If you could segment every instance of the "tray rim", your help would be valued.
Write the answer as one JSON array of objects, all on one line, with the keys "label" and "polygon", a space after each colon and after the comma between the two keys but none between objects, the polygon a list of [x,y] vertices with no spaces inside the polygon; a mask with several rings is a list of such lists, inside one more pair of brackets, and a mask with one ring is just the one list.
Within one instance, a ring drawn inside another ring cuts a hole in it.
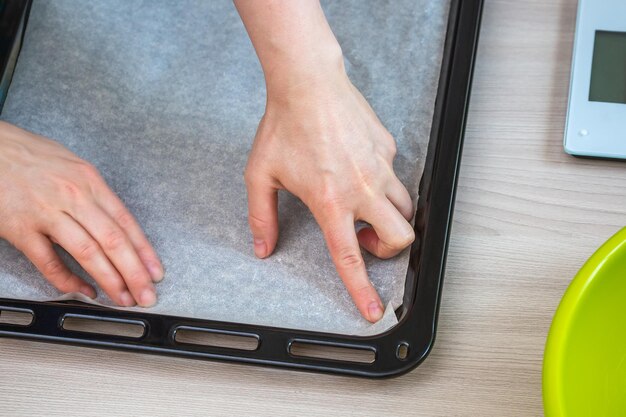
[{"label": "tray rim", "polygon": [[[431,351],[434,343],[458,176],[460,165],[464,132],[483,4],[483,0],[451,0],[444,51],[428,150],[420,186],[414,226],[416,239],[411,247],[403,305],[396,312],[400,318],[398,324],[382,333],[370,336],[347,335],[228,322],[119,310],[72,301],[40,302],[0,298],[0,311],[28,310],[34,318],[28,326],[20,326],[0,323],[0,336],[58,343],[205,359],[210,359],[366,377],[388,377],[404,374],[422,363]],[[3,79],[12,75],[11,54],[19,53],[32,0],[4,0],[4,4],[19,5],[8,18],[20,20],[20,24],[10,28],[0,26],[0,70]],[[175,341],[176,330],[181,327],[191,327],[224,334],[248,336],[257,335],[259,342],[255,351],[212,346],[183,344]],[[64,330],[62,324],[66,315],[87,316],[91,319],[140,323],[146,328],[143,336],[136,338]],[[373,363],[363,363],[297,356],[289,354],[290,345],[295,341],[328,346],[370,350],[376,354]],[[400,345],[408,346],[408,357],[400,359],[398,353]]]}]

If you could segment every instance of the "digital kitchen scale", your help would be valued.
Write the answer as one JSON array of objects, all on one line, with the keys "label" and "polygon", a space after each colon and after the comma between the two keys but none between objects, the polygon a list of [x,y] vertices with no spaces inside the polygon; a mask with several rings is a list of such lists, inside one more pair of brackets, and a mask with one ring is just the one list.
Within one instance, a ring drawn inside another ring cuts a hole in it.
[{"label": "digital kitchen scale", "polygon": [[565,130],[564,147],[566,152],[573,155],[584,156],[626,159],[626,0],[579,0],[576,33],[574,43],[568,112]]}]

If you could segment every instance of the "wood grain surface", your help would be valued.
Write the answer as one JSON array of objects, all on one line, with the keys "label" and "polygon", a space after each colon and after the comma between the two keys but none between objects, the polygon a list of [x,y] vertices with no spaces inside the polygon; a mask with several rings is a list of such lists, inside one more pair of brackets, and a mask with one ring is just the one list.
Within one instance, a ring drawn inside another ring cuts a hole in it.
[{"label": "wood grain surface", "polygon": [[0,339],[0,416],[29,415],[65,416],[72,415],[277,415],[430,416],[542,416],[541,371],[544,344],[552,316],[569,281],[591,253],[626,222],[626,163],[574,158],[563,153],[562,143],[576,5],[576,0],[487,0],[485,9],[439,324],[438,338],[433,352],[424,364],[409,374],[393,380],[368,380],[228,364]]}]

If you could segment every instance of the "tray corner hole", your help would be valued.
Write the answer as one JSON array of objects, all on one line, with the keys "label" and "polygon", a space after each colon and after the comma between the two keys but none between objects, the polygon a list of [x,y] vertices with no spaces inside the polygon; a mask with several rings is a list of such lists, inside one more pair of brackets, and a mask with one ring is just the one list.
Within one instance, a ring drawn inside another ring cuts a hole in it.
[{"label": "tray corner hole", "polygon": [[307,358],[367,364],[372,364],[376,359],[376,353],[374,349],[365,347],[353,347],[298,341],[294,341],[289,345],[288,352],[293,356]]},{"label": "tray corner hole", "polygon": [[174,333],[174,341],[177,343],[223,348],[251,351],[256,350],[259,346],[259,335],[244,333],[225,332],[213,329],[189,327],[177,327]]},{"label": "tray corner hole", "polygon": [[410,350],[410,345],[406,342],[400,342],[397,347],[396,351],[396,355],[397,359],[404,361],[408,358]]},{"label": "tray corner hole", "polygon": [[141,338],[145,332],[145,326],[142,321],[114,319],[73,315],[68,314],[63,317],[61,324],[62,330],[100,334],[105,335],[135,338]]},{"label": "tray corner hole", "polygon": [[0,306],[0,324],[5,324],[17,326],[21,326],[25,327],[31,325],[34,319],[34,315],[32,311],[28,310],[23,310],[5,309]]}]

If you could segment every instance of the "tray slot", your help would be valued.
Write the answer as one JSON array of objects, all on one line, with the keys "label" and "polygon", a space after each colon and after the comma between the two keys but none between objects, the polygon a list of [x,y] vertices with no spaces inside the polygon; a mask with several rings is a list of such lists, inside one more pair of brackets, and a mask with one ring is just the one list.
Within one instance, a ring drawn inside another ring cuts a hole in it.
[{"label": "tray slot", "polygon": [[407,359],[409,355],[410,351],[410,347],[408,343],[406,342],[400,342],[397,347],[396,350],[396,356],[398,359],[403,361]]},{"label": "tray slot", "polygon": [[33,322],[34,316],[33,312],[29,310],[0,307],[0,324],[5,324],[19,326],[29,326]]},{"label": "tray slot", "polygon": [[[447,251],[464,130],[483,0],[452,0],[443,61],[436,102],[431,137],[420,187],[415,226],[416,242],[412,245],[407,280],[404,302],[397,312],[401,313],[398,324],[389,331],[378,335],[365,337],[262,326],[146,313],[142,311],[123,311],[75,302],[45,302],[0,298],[0,338],[7,337],[128,351],[282,367],[284,368],[376,378],[392,377],[404,374],[423,362],[433,347]],[[258,348],[254,350],[212,348],[180,338],[176,341],[176,331],[190,325],[196,330],[212,333],[252,336]],[[140,338],[109,335],[109,330],[97,335],[89,334],[95,320],[99,322],[136,324],[142,332]],[[16,41],[15,33],[9,33],[6,38],[9,44],[4,52],[0,47],[0,75],[10,71],[1,65]],[[65,319],[71,316],[86,318],[85,327],[63,327]],[[18,325],[2,322],[12,315],[6,311],[26,313],[26,319]],[[28,15],[31,0],[11,0],[28,6],[21,19]],[[20,40],[24,30],[18,30]]]},{"label": "tray slot", "polygon": [[298,357],[357,363],[370,364],[376,360],[376,352],[374,348],[368,347],[349,346],[327,343],[303,341],[304,340],[295,340],[290,343],[288,350],[290,355]]},{"label": "tray slot", "polygon": [[109,335],[133,338],[141,338],[144,334],[146,329],[145,325],[142,321],[121,319],[105,318],[93,316],[88,316],[72,314],[67,314],[62,317],[60,326],[63,330],[81,332]]},{"label": "tray slot", "polygon": [[243,350],[254,351],[259,347],[260,341],[259,336],[255,334],[234,332],[203,328],[184,326],[178,326],[174,332],[174,339],[176,343],[198,345]]}]

